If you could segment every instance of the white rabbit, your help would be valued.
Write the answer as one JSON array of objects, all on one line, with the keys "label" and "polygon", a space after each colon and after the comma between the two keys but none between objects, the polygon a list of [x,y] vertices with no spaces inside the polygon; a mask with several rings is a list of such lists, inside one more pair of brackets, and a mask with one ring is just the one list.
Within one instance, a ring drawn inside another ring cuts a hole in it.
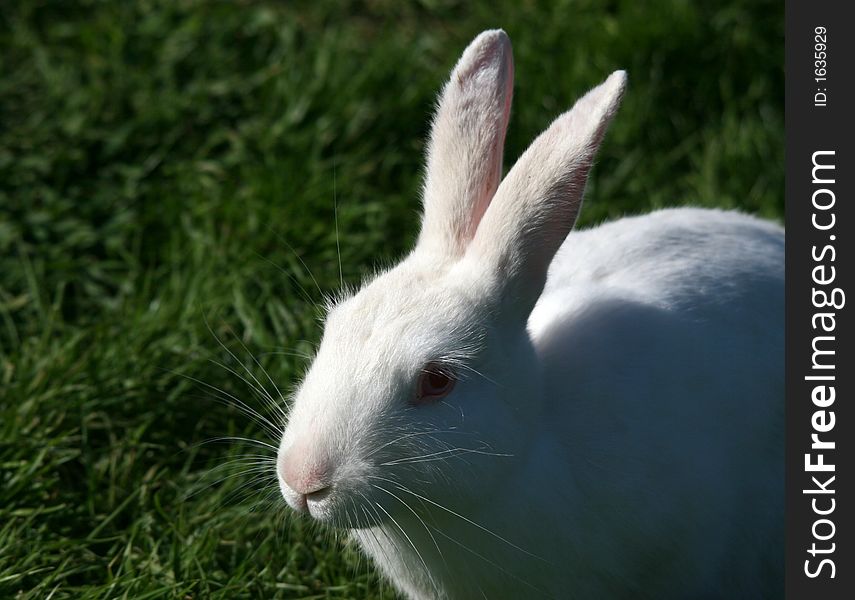
[{"label": "white rabbit", "polygon": [[511,104],[513,68],[509,38],[498,30],[481,33],[464,52],[442,93],[430,138],[421,233],[412,254],[330,309],[316,358],[297,392],[280,446],[277,468],[282,493],[289,505],[320,522],[347,529],[397,589],[410,598],[758,598],[781,593],[783,574],[783,229],[740,213],[694,209],[665,210],[571,233],[593,158],[624,91],[625,73],[617,71],[550,124],[501,181],[503,143]]}]

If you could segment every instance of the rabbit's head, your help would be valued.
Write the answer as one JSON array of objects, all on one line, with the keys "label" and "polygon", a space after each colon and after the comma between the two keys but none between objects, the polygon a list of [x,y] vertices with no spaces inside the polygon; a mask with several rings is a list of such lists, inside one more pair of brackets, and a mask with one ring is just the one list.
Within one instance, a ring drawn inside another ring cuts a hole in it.
[{"label": "rabbit's head", "polygon": [[513,66],[510,42],[503,30],[482,32],[467,48],[443,90],[433,124],[428,151],[422,227],[415,249],[401,263],[370,281],[359,292],[330,309],[317,356],[299,388],[280,447],[277,467],[282,494],[291,506],[319,520],[350,528],[366,527],[409,511],[413,501],[459,508],[488,501],[492,489],[498,490],[524,461],[529,439],[539,434],[541,395],[538,362],[526,329],[527,319],[542,290],[550,261],[575,221],[593,156],[616,109],[625,84],[625,74],[617,72],[582,98],[538,137],[502,181],[502,153],[513,88]]}]

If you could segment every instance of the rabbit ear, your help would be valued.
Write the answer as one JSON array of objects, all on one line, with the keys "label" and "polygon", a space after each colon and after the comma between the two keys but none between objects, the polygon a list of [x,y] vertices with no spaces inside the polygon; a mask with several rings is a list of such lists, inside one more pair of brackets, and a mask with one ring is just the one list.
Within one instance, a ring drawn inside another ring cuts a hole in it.
[{"label": "rabbit ear", "polygon": [[568,111],[557,118],[526,150],[502,182],[482,220],[467,253],[489,270],[502,289],[503,301],[513,303],[525,318],[542,292],[549,264],[575,222],[579,211],[588,174],[607,127],[617,109],[626,84],[626,72],[616,71],[604,82],[587,93]]},{"label": "rabbit ear", "polygon": [[513,61],[510,40],[503,30],[489,30],[478,35],[465,50],[443,90],[433,122],[427,157],[427,170],[424,188],[424,215],[417,247],[419,251],[460,258],[471,240],[501,180],[503,147],[512,98],[513,76]]}]

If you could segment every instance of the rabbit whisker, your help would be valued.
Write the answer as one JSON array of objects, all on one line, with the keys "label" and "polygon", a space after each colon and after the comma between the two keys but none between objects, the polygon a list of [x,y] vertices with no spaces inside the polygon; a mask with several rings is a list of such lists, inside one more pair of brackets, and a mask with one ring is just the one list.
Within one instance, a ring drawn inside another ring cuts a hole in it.
[{"label": "rabbit whisker", "polygon": [[485,380],[497,386],[501,385],[494,380],[480,372],[470,365],[465,362],[460,362],[457,366],[462,369],[469,371],[479,376]]},{"label": "rabbit whisker", "polygon": [[419,456],[396,459],[382,464],[379,466],[391,466],[399,464],[408,464],[420,462],[429,462],[432,460],[437,460],[451,458],[461,455],[468,454],[474,454],[503,457],[513,457],[513,454],[492,452],[476,449],[458,447]]},{"label": "rabbit whisker", "polygon": [[439,590],[427,564],[410,537],[393,516],[380,504],[375,502],[375,506],[388,516],[388,517],[401,533],[411,546],[424,567],[425,571],[425,574],[430,581],[432,586],[438,595]]},{"label": "rabbit whisker", "polygon": [[[314,308],[315,312],[319,314],[323,314],[324,310],[322,306],[315,301],[307,291],[303,285],[297,280],[295,276],[286,269],[269,258],[262,255],[257,252],[253,252],[255,256],[266,262],[278,270],[283,274],[295,285],[305,301]],[[299,256],[297,256],[295,251],[295,255],[299,260]]]},{"label": "rabbit whisker", "polygon": [[223,500],[224,505],[231,502],[234,502],[240,504],[247,500],[247,498],[257,498],[258,493],[270,485],[269,481],[265,486],[260,489],[257,488],[257,484],[265,482],[264,478],[249,478],[249,479],[227,495]]},{"label": "rabbit whisker", "polygon": [[[276,392],[279,400],[284,402],[284,396],[268,372],[264,367],[255,357],[246,345],[235,333],[230,327],[229,330],[237,342],[241,345],[244,350],[261,370]],[[276,400],[272,396],[260,383],[246,366],[243,367],[264,390],[266,399],[269,401],[269,406],[283,418],[283,427],[287,419],[287,416],[284,410],[278,405]]]},{"label": "rabbit whisker", "polygon": [[[241,366],[257,385],[255,387],[243,377],[233,371],[229,368],[222,365],[230,371],[234,373],[250,386],[261,394],[263,400],[266,400],[268,407],[273,409],[275,414],[277,411],[284,420],[287,416],[270,393],[252,372],[218,337],[211,327],[206,317],[205,324],[211,334],[222,348]],[[229,326],[228,330],[234,338],[250,356],[253,360],[262,370],[278,394],[280,399],[284,400],[284,398],[268,373],[252,354],[243,342]],[[284,428],[285,421],[283,420],[282,424]]]},{"label": "rabbit whisker", "polygon": [[292,351],[268,351],[257,354],[260,357],[275,355],[287,356],[299,358],[306,360],[311,360],[312,356],[308,354]]},{"label": "rabbit whisker", "polygon": [[[371,529],[367,531],[373,539],[375,545],[382,553],[387,563],[391,562],[384,546],[377,537],[377,530],[382,524],[382,520],[373,505],[373,503],[361,492],[358,494],[364,499],[365,503],[362,507],[368,522],[373,524]],[[397,544],[392,536],[385,536],[396,548]]]},{"label": "rabbit whisker", "polygon": [[340,279],[340,287],[344,288],[343,274],[341,257],[340,242],[338,218],[337,197],[337,179],[336,166],[334,162],[333,167],[333,185],[334,207],[334,220],[336,240],[336,246]]},{"label": "rabbit whisker", "polygon": [[[299,254],[287,240],[273,229],[270,225],[267,225],[268,230],[275,235],[280,242],[282,242],[300,263],[313,282],[321,297],[325,296],[317,280],[309,267]],[[312,302],[313,303],[317,309],[317,304]]]},{"label": "rabbit whisker", "polygon": [[260,389],[244,377],[238,372],[230,367],[214,359],[208,359],[211,363],[229,372],[239,379],[244,383],[257,395],[259,399],[265,402],[269,400],[269,396],[266,390]]},{"label": "rabbit whisker", "polygon": [[199,384],[208,388],[216,393],[214,397],[215,401],[225,405],[234,407],[247,416],[264,429],[266,433],[274,439],[280,435],[280,431],[271,421],[255,410],[243,401],[226,391],[195,377],[175,371],[169,371],[174,374]]},{"label": "rabbit whisker", "polygon": [[250,438],[235,436],[221,436],[219,437],[213,438],[206,440],[202,443],[210,443],[227,441],[230,442],[243,442],[267,448],[272,450],[278,454],[278,447],[266,442]]},{"label": "rabbit whisker", "polygon": [[500,571],[532,589],[542,594],[548,593],[546,591],[523,579],[515,575],[494,561],[481,554],[459,541],[453,538],[438,528],[432,527],[435,532],[456,545],[498,569]]},{"label": "rabbit whisker", "polygon": [[[204,486],[199,489],[188,492],[183,498],[185,501],[190,499],[201,493],[206,491],[230,479],[245,476],[251,474],[269,472],[269,467],[265,466],[264,468],[258,467],[254,467],[237,472],[228,474]],[[217,471],[216,469],[212,469],[202,477],[210,476]]]},{"label": "rabbit whisker", "polygon": [[548,561],[513,543],[487,528],[456,512],[411,490],[407,487],[399,483],[389,479],[377,476],[370,476],[370,477],[382,480],[392,484],[403,492],[410,494],[428,503],[457,517],[514,548],[534,558],[536,558],[548,564],[553,564]]},{"label": "rabbit whisker", "polygon": [[[463,434],[469,435],[469,433],[452,430],[432,430],[428,431],[410,432],[397,438],[385,443],[374,449],[365,456],[368,458],[387,447],[398,443],[404,440],[420,436],[437,434],[438,433]],[[432,438],[440,443],[445,443],[436,438]]]},{"label": "rabbit whisker", "polygon": [[447,564],[445,557],[430,529],[422,518],[410,505],[397,495],[381,486],[377,484],[373,484],[374,487],[390,495],[397,500],[415,516],[425,529],[432,541],[436,549],[444,564]]}]

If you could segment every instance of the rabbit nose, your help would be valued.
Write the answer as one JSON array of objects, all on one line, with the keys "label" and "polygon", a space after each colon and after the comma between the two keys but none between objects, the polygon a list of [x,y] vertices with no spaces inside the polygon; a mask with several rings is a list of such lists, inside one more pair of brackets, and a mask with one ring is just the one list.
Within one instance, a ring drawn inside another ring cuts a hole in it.
[{"label": "rabbit nose", "polygon": [[291,448],[281,458],[279,464],[279,474],[291,490],[302,496],[304,501],[308,499],[319,500],[326,496],[329,491],[332,481],[332,471],[329,461],[313,459],[298,448]]}]

